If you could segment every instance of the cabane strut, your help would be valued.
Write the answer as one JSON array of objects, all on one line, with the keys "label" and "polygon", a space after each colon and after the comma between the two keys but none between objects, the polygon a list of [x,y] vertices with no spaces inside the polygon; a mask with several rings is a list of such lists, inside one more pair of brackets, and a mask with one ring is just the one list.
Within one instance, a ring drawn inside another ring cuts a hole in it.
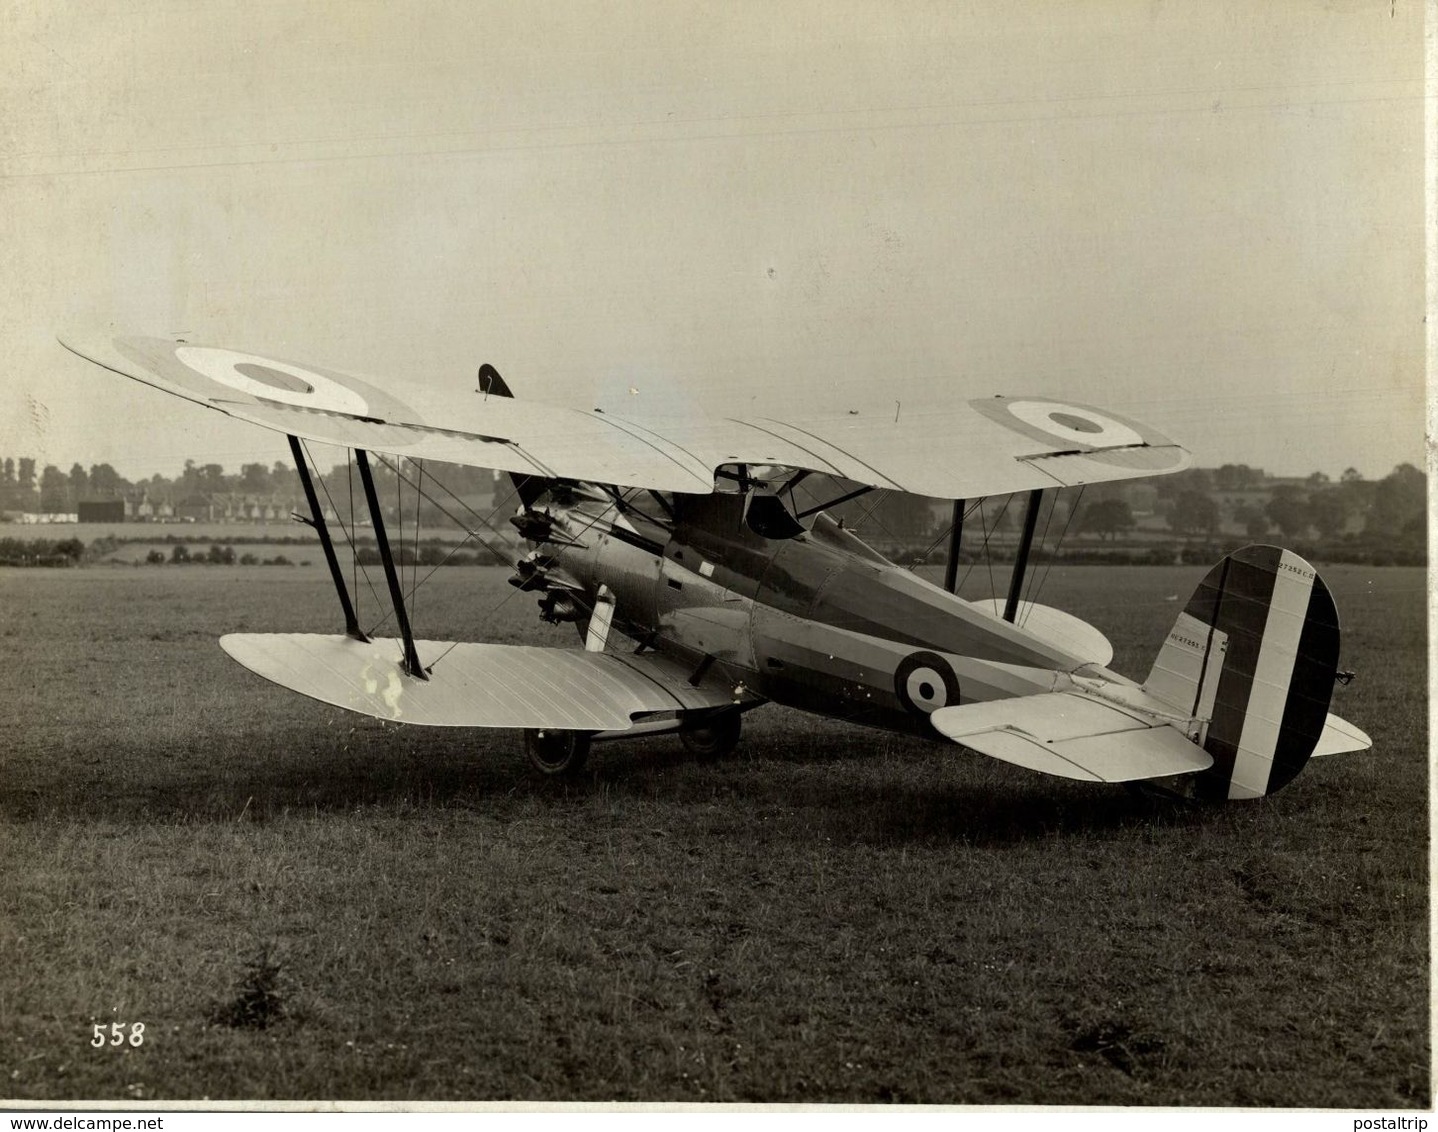
[{"label": "cabane strut", "polygon": [[1003,619],[1011,623],[1015,622],[1018,604],[1034,536],[1044,489],[1032,489],[1029,493],[1022,535],[1011,577],[1009,590],[1004,610]]},{"label": "cabane strut", "polygon": [[963,528],[963,523],[966,500],[956,499],[953,503],[952,522],[949,539],[948,554],[945,571],[944,589],[951,594],[957,594],[957,573]]}]

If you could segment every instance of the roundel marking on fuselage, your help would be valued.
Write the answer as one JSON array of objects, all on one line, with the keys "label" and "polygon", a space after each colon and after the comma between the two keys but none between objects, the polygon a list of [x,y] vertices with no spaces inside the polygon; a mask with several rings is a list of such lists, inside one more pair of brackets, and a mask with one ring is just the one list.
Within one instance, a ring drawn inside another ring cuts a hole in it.
[{"label": "roundel marking on fuselage", "polygon": [[1074,443],[1090,449],[1144,444],[1143,437],[1130,426],[1089,408],[1051,401],[1017,400],[1006,403],[1008,412],[1025,424],[1054,439]]},{"label": "roundel marking on fuselage", "polygon": [[948,662],[936,653],[921,651],[906,656],[896,668],[894,682],[896,695],[905,708],[913,714],[928,715],[943,707],[956,706],[960,701],[960,689],[957,677]]},{"label": "roundel marking on fuselage", "polygon": [[361,394],[333,379],[301,367],[256,355],[215,347],[181,345],[175,348],[175,358],[189,368],[218,383],[246,394],[273,402],[358,416],[370,416],[369,404]]}]

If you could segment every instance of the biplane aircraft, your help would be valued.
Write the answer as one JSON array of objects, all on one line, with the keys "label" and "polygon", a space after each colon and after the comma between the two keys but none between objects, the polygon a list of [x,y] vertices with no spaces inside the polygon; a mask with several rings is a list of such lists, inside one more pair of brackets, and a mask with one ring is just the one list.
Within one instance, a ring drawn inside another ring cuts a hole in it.
[{"label": "biplane aircraft", "polygon": [[[142,383],[288,436],[346,625],[336,634],[228,634],[219,643],[232,658],[265,678],[326,703],[389,721],[436,726],[522,729],[533,766],[553,776],[578,772],[593,740],[674,731],[695,754],[720,755],[738,742],[743,714],[767,702],[959,745],[1026,769],[1100,783],[1158,780],[1204,799],[1260,798],[1291,782],[1311,756],[1369,748],[1368,736],[1327,711],[1339,666],[1339,622],[1330,593],[1312,566],[1286,549],[1249,545],[1210,569],[1180,613],[1142,683],[1108,669],[1113,649],[1096,628],[1053,608],[1019,601],[1044,490],[1175,472],[1189,465],[1189,453],[1151,428],[1114,413],[1046,398],[994,396],[884,415],[838,410],[794,418],[653,418],[519,401],[492,366],[480,368],[478,387],[393,393],[356,376],[178,339],[101,334],[61,338],[71,351]],[[512,583],[535,594],[544,620],[576,624],[584,644],[573,649],[415,639],[370,468],[369,453],[493,468],[511,474],[519,503],[511,521],[524,543]],[[884,558],[824,510],[795,504],[795,487],[810,475],[855,485],[844,497],[880,489],[956,500],[945,586],[935,585]],[[399,637],[372,638],[361,629],[306,460],[305,440],[354,450]],[[965,500],[1027,492],[1028,508],[1006,601],[968,602],[952,592]]]}]

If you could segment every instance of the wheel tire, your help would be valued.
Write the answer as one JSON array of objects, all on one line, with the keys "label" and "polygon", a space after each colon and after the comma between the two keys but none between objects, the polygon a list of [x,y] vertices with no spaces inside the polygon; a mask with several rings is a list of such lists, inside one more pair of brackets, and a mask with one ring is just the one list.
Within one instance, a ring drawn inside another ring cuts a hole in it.
[{"label": "wheel tire", "polygon": [[524,748],[531,765],[538,773],[547,777],[573,777],[578,775],[584,767],[591,745],[591,733],[579,731],[551,729],[525,729],[524,734]]},{"label": "wheel tire", "polygon": [[740,739],[742,720],[739,710],[726,710],[709,717],[704,725],[680,730],[679,737],[686,750],[695,757],[709,760],[718,759],[732,752]]}]

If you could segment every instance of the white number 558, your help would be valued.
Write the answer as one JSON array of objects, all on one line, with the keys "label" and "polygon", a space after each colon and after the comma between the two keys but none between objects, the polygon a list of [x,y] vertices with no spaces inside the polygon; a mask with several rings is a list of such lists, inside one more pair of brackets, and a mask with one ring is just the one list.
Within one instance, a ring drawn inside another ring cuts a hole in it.
[{"label": "white number 558", "polygon": [[[125,1024],[116,1022],[108,1025],[108,1045],[113,1046],[122,1046],[127,1040]],[[129,1025],[128,1042],[131,1046],[137,1047],[143,1045],[145,1024],[137,1022]],[[101,1048],[107,1044],[106,1024],[95,1023],[93,1027],[92,1047]]]}]

